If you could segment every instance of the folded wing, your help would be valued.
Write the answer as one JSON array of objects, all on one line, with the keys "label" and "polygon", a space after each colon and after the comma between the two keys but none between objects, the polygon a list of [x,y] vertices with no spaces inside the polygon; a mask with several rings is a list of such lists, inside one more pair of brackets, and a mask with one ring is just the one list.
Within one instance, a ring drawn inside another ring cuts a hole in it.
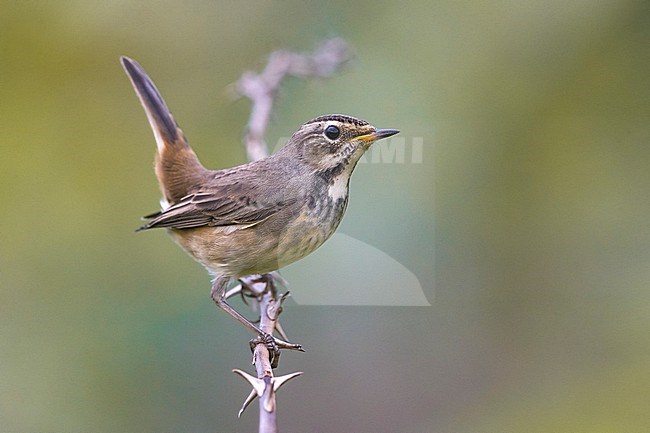
[{"label": "folded wing", "polygon": [[296,201],[292,199],[274,202],[256,202],[246,198],[236,198],[228,196],[216,196],[210,193],[200,192],[185,197],[168,208],[144,217],[151,220],[137,230],[143,230],[160,227],[180,229],[194,228],[205,226],[245,226],[249,227],[258,224]]}]

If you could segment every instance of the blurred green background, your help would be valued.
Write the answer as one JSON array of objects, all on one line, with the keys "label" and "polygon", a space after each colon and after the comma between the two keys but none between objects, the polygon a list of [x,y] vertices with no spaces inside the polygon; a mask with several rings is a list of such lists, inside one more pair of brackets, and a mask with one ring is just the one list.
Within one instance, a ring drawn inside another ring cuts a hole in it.
[{"label": "blurred green background", "polygon": [[[339,111],[364,118],[379,126],[400,128],[407,144],[423,139],[422,164],[361,164],[352,180],[351,203],[340,231],[388,253],[418,276],[432,307],[341,307],[288,305],[283,321],[292,339],[308,346],[307,354],[285,353],[278,373],[306,371],[280,393],[280,420],[284,432],[650,432],[650,45],[650,4],[646,1],[537,1],[299,2],[265,2],[0,1],[0,432],[255,432],[256,406],[238,420],[236,413],[249,389],[230,369],[249,369],[248,332],[211,304],[208,275],[160,231],[134,234],[140,216],[157,209],[158,191],[152,169],[154,142],[144,115],[117,60],[120,54],[135,57],[150,72],[204,164],[215,169],[245,162],[241,138],[249,110],[248,101],[233,101],[225,90],[245,70],[262,68],[267,54],[277,48],[311,50],[325,37],[342,36],[354,47],[358,59],[344,73],[322,82],[291,80],[282,88],[267,139],[272,144],[315,115]],[[370,267],[359,272],[382,273]]]}]

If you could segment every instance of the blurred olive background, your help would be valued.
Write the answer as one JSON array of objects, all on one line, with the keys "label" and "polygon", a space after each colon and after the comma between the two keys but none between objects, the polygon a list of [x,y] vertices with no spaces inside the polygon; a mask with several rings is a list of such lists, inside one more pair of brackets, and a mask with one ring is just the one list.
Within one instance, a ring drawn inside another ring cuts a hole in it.
[{"label": "blurred olive background", "polygon": [[[136,58],[153,77],[204,164],[215,169],[245,162],[241,138],[250,107],[247,101],[233,101],[226,90],[245,70],[262,68],[267,54],[277,48],[311,50],[325,37],[342,36],[358,54],[351,68],[327,81],[288,80],[280,93],[267,139],[272,145],[311,117],[330,112],[354,114],[382,127],[400,128],[407,144],[405,164],[360,164],[352,182],[351,203],[340,231],[388,253],[418,276],[432,307],[349,307],[301,306],[290,300],[282,319],[292,339],[308,346],[305,354],[285,353],[278,372],[306,371],[280,393],[280,420],[284,432],[649,432],[650,377],[650,9],[648,1],[454,1],[306,3],[280,0],[264,2],[132,2],[64,1],[0,2],[0,432],[255,432],[256,404],[238,421],[236,414],[249,388],[229,370],[249,367],[248,332],[210,302],[208,275],[160,231],[134,234],[141,215],[157,210],[158,191],[152,169],[154,142],[147,121],[117,59],[122,54]],[[410,143],[423,141],[422,163],[409,162]],[[368,266],[358,272],[382,273]],[[342,292],[355,287],[330,287]]]}]

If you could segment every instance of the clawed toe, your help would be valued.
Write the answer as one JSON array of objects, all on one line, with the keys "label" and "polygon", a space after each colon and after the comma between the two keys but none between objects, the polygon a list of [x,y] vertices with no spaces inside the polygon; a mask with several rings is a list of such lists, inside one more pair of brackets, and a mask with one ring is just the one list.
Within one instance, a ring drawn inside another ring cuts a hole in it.
[{"label": "clawed toe", "polygon": [[254,352],[255,348],[258,344],[264,344],[269,352],[269,360],[273,369],[277,368],[280,359],[281,349],[294,350],[305,352],[301,344],[290,343],[275,337],[270,334],[263,334],[249,341],[249,344],[252,352]]}]

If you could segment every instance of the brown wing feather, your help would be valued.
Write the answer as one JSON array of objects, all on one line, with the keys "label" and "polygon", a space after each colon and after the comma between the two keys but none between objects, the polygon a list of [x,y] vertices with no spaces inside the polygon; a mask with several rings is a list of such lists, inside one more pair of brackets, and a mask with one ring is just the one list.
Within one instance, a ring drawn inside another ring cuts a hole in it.
[{"label": "brown wing feather", "polygon": [[222,196],[218,196],[208,193],[197,193],[186,197],[168,208],[157,213],[150,215],[151,221],[138,229],[139,230],[162,227],[181,229],[208,226],[253,225],[266,219],[297,200],[292,199],[275,202],[268,202],[262,203]]}]

